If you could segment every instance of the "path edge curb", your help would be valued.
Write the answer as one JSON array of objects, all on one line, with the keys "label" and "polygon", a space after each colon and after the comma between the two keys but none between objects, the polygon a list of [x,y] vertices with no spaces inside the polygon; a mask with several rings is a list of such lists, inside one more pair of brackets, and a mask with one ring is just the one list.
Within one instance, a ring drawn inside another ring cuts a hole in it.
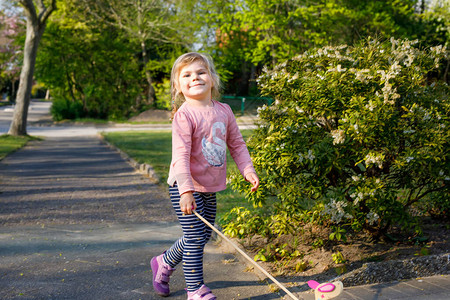
[{"label": "path edge curb", "polygon": [[103,144],[107,145],[107,146],[115,151],[132,167],[137,171],[149,178],[150,182],[154,184],[158,184],[162,182],[160,178],[151,165],[144,163],[140,163],[133,159],[125,152],[118,148],[107,140],[101,133],[98,133],[97,136]]}]

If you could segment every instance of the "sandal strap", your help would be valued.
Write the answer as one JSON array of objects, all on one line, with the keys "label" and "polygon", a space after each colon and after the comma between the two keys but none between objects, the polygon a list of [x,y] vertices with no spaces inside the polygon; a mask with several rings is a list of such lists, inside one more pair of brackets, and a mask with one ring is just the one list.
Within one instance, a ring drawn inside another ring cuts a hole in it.
[{"label": "sandal strap", "polygon": [[165,274],[167,276],[171,276],[172,274],[175,270],[175,268],[171,268],[170,266],[162,266],[162,270],[161,270],[163,274]]},{"label": "sandal strap", "polygon": [[216,300],[216,296],[211,293],[207,293],[209,294],[202,295],[201,298],[203,300]]},{"label": "sandal strap", "polygon": [[156,274],[155,280],[158,282],[161,282],[168,283],[170,279],[170,277],[174,271],[175,270],[174,268],[170,268],[170,269],[163,265],[162,265],[160,270],[157,271],[161,271]]},{"label": "sandal strap", "polygon": [[198,290],[197,290],[195,295],[193,299],[198,300],[214,300],[218,299],[216,297],[209,288],[205,285],[204,285]]},{"label": "sandal strap", "polygon": [[203,296],[204,294],[211,293],[211,290],[205,285],[203,285],[200,287],[201,288],[197,290],[197,293]]},{"label": "sandal strap", "polygon": [[155,277],[155,281],[158,282],[168,283],[170,279],[168,275],[167,277],[166,274],[162,273],[161,274],[157,274]]}]

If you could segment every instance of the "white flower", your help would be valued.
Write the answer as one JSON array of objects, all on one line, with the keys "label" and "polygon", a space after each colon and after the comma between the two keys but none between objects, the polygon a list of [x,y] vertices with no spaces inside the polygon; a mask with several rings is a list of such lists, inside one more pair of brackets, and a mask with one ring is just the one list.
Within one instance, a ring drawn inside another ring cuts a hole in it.
[{"label": "white flower", "polygon": [[352,179],[356,182],[358,182],[360,179],[360,177],[355,175],[351,177],[353,178]]},{"label": "white flower", "polygon": [[337,67],[337,72],[344,72],[348,69],[345,68],[342,68],[340,64],[338,64]]},{"label": "white flower", "polygon": [[397,61],[395,61],[390,67],[389,74],[399,75],[397,74],[399,74],[401,70],[401,66],[399,65]]},{"label": "white flower", "polygon": [[377,165],[381,170],[383,166],[383,163],[384,157],[382,154],[370,153],[366,155],[365,160],[366,165],[368,166],[372,164],[373,164]]},{"label": "white flower", "polygon": [[366,216],[367,220],[370,225],[373,225],[379,218],[378,214],[374,212],[370,211],[372,212],[369,212]]},{"label": "white flower", "polygon": [[403,133],[408,134],[413,133],[416,131],[412,129],[408,129],[403,131],[405,132]]},{"label": "white flower", "polygon": [[302,162],[304,158],[302,154],[300,153],[298,154],[299,158],[299,161]]},{"label": "white flower", "polygon": [[322,215],[326,214],[331,216],[331,221],[338,223],[344,218],[345,218],[349,219],[353,217],[350,214],[346,213],[344,209],[347,205],[347,203],[343,201],[336,201],[335,199],[331,199],[329,203],[325,205],[324,209],[321,213]]},{"label": "white flower", "polygon": [[365,107],[369,109],[370,111],[374,111],[373,110],[375,107],[375,105],[372,101],[371,99],[369,102]]},{"label": "white flower", "polygon": [[414,160],[414,157],[410,156],[406,158],[406,162],[408,163],[413,160]]},{"label": "white flower", "polygon": [[267,109],[267,105],[265,104],[262,106],[257,108],[257,112],[258,114],[263,111]]},{"label": "white flower", "polygon": [[443,46],[444,45],[439,45],[435,47],[430,47],[430,49],[433,53],[434,51],[436,55],[443,53],[442,54],[446,53],[445,52],[445,50]]},{"label": "white flower", "polygon": [[312,150],[308,150],[308,152],[307,159],[311,160],[311,161],[315,159],[315,157]]},{"label": "white flower", "polygon": [[331,134],[333,138],[333,144],[340,144],[344,143],[345,139],[345,134],[343,130],[339,129],[337,130],[333,130],[332,129]]}]

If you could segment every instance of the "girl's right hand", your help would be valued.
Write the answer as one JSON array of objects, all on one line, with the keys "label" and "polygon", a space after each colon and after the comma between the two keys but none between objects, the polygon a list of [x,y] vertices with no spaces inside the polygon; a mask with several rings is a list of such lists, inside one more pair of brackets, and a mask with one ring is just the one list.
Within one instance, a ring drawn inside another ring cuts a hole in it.
[{"label": "girl's right hand", "polygon": [[245,176],[245,180],[246,180],[252,184],[251,191],[252,192],[256,191],[258,188],[260,183],[259,178],[256,173],[252,172],[250,173],[249,173]]},{"label": "girl's right hand", "polygon": [[180,198],[180,208],[183,213],[189,215],[193,213],[191,212],[197,208],[197,206],[192,192],[187,192],[183,194],[182,194]]}]

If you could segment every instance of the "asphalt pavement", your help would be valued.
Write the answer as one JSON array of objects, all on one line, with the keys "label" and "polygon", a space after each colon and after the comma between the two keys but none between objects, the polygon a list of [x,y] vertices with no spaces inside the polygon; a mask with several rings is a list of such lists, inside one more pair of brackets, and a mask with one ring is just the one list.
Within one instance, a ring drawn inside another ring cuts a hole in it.
[{"label": "asphalt pavement", "polygon": [[[162,299],[153,292],[151,281],[152,276],[149,264],[151,257],[167,249],[182,233],[169,202],[167,189],[163,186],[154,184],[128,164],[118,153],[103,143],[97,135],[100,131],[168,129],[168,125],[74,126],[54,126],[49,122],[48,103],[33,102],[29,113],[30,119],[29,134],[43,136],[43,140],[30,142],[27,146],[0,161],[0,299]],[[283,294],[274,290],[270,282],[262,281],[261,275],[251,271],[244,259],[222,243],[209,242],[205,250],[205,282],[220,299],[282,299]],[[435,276],[388,283],[345,288],[343,294],[335,299],[428,299],[439,300],[450,299],[450,276]],[[312,291],[306,289],[305,279],[294,282],[288,278],[278,278],[300,299],[314,299]],[[172,295],[167,299],[186,299],[182,269],[178,268],[171,281]],[[0,110],[0,134],[7,132],[13,109],[3,106]]]}]

